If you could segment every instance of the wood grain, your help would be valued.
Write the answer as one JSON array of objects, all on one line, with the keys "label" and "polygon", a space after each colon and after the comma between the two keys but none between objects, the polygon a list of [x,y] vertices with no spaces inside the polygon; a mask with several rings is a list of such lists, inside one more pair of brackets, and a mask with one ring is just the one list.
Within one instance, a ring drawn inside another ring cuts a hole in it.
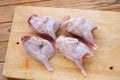
[{"label": "wood grain", "polygon": [[[11,5],[12,4],[10,1],[10,5],[5,6],[2,7],[1,5],[0,10],[0,15],[2,15],[0,18],[0,23],[3,22],[7,22],[12,21],[13,12],[15,7],[20,4],[21,5],[27,5],[27,6],[29,5],[34,6],[38,6],[42,7],[40,6],[51,7],[56,7],[60,8],[62,7],[67,8],[71,8],[86,9],[93,9],[98,10],[113,11],[120,11],[120,4],[119,6],[120,0],[107,0],[109,1],[99,0],[101,1],[96,0],[90,1],[92,0],[65,0],[67,1],[61,0],[47,0],[49,1],[44,0],[46,1],[35,2],[29,3],[30,2],[26,3],[19,4],[21,3],[19,1],[18,3],[16,2],[18,4]],[[22,2],[24,0],[20,1]]]},{"label": "wood grain", "polygon": [[63,5],[66,4],[74,4],[73,7],[76,3],[76,5],[79,4],[77,5],[83,4],[83,5],[87,4],[85,5],[90,6],[92,3],[92,5],[103,6],[108,6],[112,5],[119,4],[120,2],[119,0],[109,0],[107,1],[103,0],[97,1],[99,0],[65,0],[67,1],[61,0],[58,1],[54,0],[1,0],[0,2],[3,4],[0,4],[0,6],[6,6],[20,4],[24,4],[28,3],[26,4],[30,3],[43,2],[44,3],[49,2],[50,4],[57,3],[55,4],[59,3],[57,4],[62,3]]},{"label": "wood grain", "polygon": [[[2,77],[3,73],[2,75],[3,71],[3,69],[4,63],[0,63],[0,80],[20,80],[22,79],[18,79],[10,78],[5,78],[3,75]],[[23,78],[22,80],[25,80]]]},{"label": "wood grain", "polygon": [[[64,0],[66,1],[62,0],[0,0],[0,16],[1,14],[0,21],[0,63],[5,61],[4,60],[5,55],[8,42],[9,33],[10,32],[6,30],[10,30],[9,27],[10,29],[12,22],[13,14],[14,10],[17,5],[23,5],[38,6],[56,7],[72,8],[85,9],[103,10],[106,11],[115,11],[119,12],[120,10],[120,0],[106,0],[108,1],[104,0]],[[8,25],[9,28],[7,28]],[[3,30],[5,31],[2,31]]]},{"label": "wood grain", "polygon": [[[0,51],[1,49],[0,54],[1,54],[0,57],[0,62],[4,62],[3,60],[5,55],[7,44],[9,34],[6,29],[7,29],[7,26],[5,27],[2,26],[4,25],[8,25],[9,24],[8,28],[9,27],[10,27],[12,22],[13,14],[14,10],[17,5],[26,5],[41,6],[46,6],[51,7],[49,6],[56,7],[61,7],[72,8],[87,9],[94,9],[101,10],[116,11],[120,11],[120,4],[119,6],[120,0],[109,0],[107,1],[103,0],[97,1],[99,0],[65,0],[67,1],[61,0],[58,1],[54,0],[33,0],[35,1],[31,0],[13,0],[15,1],[11,0],[12,1],[4,0],[0,0],[0,15],[3,15],[0,18],[0,37],[2,40],[2,42],[0,42]],[[3,29],[7,31],[4,32],[2,31]]]},{"label": "wood grain", "polygon": [[0,2],[3,4],[0,4],[0,7],[3,6],[15,5],[19,4],[20,6],[20,4],[31,3],[44,1],[44,2],[49,0],[1,0]]},{"label": "wood grain", "polygon": [[[97,80],[100,80],[104,78],[106,80],[119,80],[120,78],[120,68],[119,61],[120,53],[119,55],[120,49],[120,40],[120,36],[119,38],[120,32],[120,27],[118,23],[120,22],[120,13],[114,12],[100,11],[96,11],[72,9],[67,9],[61,8],[57,9],[57,8],[31,7],[30,7],[20,6],[15,9],[13,24],[11,32],[10,39],[7,52],[4,69],[4,72],[3,72],[6,77],[10,77],[27,79],[40,80],[38,79],[47,80],[52,79],[52,80],[56,79],[55,80],[61,79],[59,80],[67,80],[65,79],[73,80],[73,79],[77,80],[80,78],[85,80],[89,79],[90,80],[97,78]],[[98,26],[98,30],[96,30],[94,34],[95,36],[95,40],[97,44],[99,47],[95,52],[95,57],[88,59],[84,58],[83,63],[88,75],[86,76],[88,77],[83,77],[83,76],[77,66],[71,61],[67,59],[57,50],[56,49],[56,53],[54,57],[50,59],[50,62],[54,69],[54,71],[53,73],[49,73],[43,65],[32,58],[28,55],[27,55],[22,46],[20,39],[23,35],[28,34],[35,35],[30,33],[32,33],[32,30],[25,26],[28,26],[27,21],[28,17],[33,13],[35,14],[46,15],[54,17],[60,20],[61,20],[62,17],[66,15],[71,15],[71,17],[78,16],[80,15],[86,18],[90,19]],[[17,45],[16,46],[16,42],[18,42],[21,44]],[[112,70],[108,69],[110,68],[113,67],[113,69]],[[58,78],[58,75],[62,77]],[[113,50],[114,52],[114,53],[112,52]],[[88,13],[89,11],[89,15]],[[113,23],[114,21],[114,25]]]},{"label": "wood grain", "polygon": [[[0,63],[0,75],[2,75],[3,65],[3,63]],[[0,76],[0,79],[3,80],[3,76]]]},{"label": "wood grain", "polygon": [[11,23],[7,23],[5,24],[0,24],[0,62],[4,62],[4,60],[7,48],[8,41],[11,28]]}]

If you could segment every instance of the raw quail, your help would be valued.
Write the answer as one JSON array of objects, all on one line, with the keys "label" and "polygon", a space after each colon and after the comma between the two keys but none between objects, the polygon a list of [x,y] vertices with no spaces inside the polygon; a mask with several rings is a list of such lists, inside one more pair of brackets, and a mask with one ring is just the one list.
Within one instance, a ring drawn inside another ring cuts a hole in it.
[{"label": "raw quail", "polygon": [[79,41],[77,41],[79,40],[71,37],[69,37],[61,36],[57,38],[56,42],[56,46],[64,56],[71,60],[75,62],[76,65],[80,68],[83,75],[86,76],[86,72],[82,64],[82,60],[83,56],[87,57],[91,57],[94,56],[92,52],[90,50],[85,44]]},{"label": "raw quail", "polygon": [[49,62],[48,61],[49,58],[53,56],[54,52],[54,49],[51,43],[48,41],[39,37],[32,36],[26,35],[21,38],[24,48],[28,54],[37,60],[44,64],[44,65],[47,69],[49,71],[53,71],[53,70]]},{"label": "raw quail", "polygon": [[82,17],[78,17],[72,18],[70,20],[70,16],[65,16],[63,19],[62,26],[61,27],[65,28],[67,31],[72,33],[76,35],[81,37],[82,38],[90,45],[91,45],[91,48],[92,46],[95,50],[97,47],[94,40],[92,33],[93,30],[97,28],[93,22],[89,20]]},{"label": "raw quail", "polygon": [[29,17],[28,22],[29,24],[35,32],[39,34],[48,36],[54,40],[55,42],[56,38],[56,35],[55,34],[59,28],[61,24],[62,23],[58,21],[58,20],[51,17],[45,16],[44,16],[33,15]]}]

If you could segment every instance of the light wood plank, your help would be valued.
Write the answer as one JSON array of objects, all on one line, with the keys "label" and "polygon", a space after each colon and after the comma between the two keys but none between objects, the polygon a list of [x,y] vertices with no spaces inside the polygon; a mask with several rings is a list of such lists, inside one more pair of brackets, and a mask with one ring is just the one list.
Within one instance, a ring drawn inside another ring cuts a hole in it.
[{"label": "light wood plank", "polygon": [[[120,49],[120,36],[119,38],[120,32],[120,28],[119,24],[120,20],[120,13],[115,12],[99,11],[82,10],[72,9],[65,9],[61,8],[59,9],[53,8],[49,8],[41,7],[43,8],[37,7],[24,7],[26,6],[20,7],[20,6],[16,8],[14,18],[13,24],[10,37],[10,41],[8,47],[5,65],[4,71],[4,75],[7,77],[11,77],[28,79],[40,80],[38,79],[47,80],[51,80],[49,79],[56,80],[67,80],[65,79],[73,80],[73,79],[77,80],[81,79],[86,80],[91,80],[95,79],[100,80],[119,80],[120,78],[120,68],[119,61],[120,53],[119,55]],[[76,16],[80,16],[79,15],[92,20],[97,26],[98,27],[98,31],[97,29],[94,34],[95,36],[95,40],[97,44],[100,47],[95,51],[95,55],[93,58],[87,59],[85,57],[83,61],[84,65],[84,66],[87,72],[87,77],[83,77],[83,76],[77,66],[71,61],[65,58],[64,57],[60,52],[56,50],[56,53],[54,57],[50,59],[50,62],[54,69],[54,72],[52,73],[48,72],[44,66],[40,63],[35,60],[28,55],[27,55],[22,46],[20,39],[23,35],[28,34],[35,35],[30,33],[32,33],[32,30],[25,26],[28,26],[27,22],[28,16],[29,16],[34,13],[35,14],[44,15],[46,15],[54,17],[60,20],[61,20],[62,17],[66,15],[71,15],[72,17]],[[17,40],[20,44],[18,45],[16,45]],[[113,67],[113,70],[110,70],[109,67]],[[114,54],[113,52],[114,50]]]},{"label": "light wood plank", "polygon": [[104,1],[106,0],[99,0],[101,1],[97,0],[65,0],[67,1],[62,0],[56,1],[58,0],[0,0],[0,4],[1,2],[0,6],[6,6],[11,5],[22,4],[31,3],[42,2],[46,2],[57,3],[55,4],[59,3],[68,4],[74,4],[72,5],[77,4],[75,5],[82,4],[88,4],[85,6],[90,6],[90,4],[95,5],[99,6],[97,5],[101,6],[99,5],[103,6],[107,6],[112,5],[119,4],[120,1],[118,0],[110,0]]},{"label": "light wood plank", "polygon": [[[120,9],[120,0],[107,0],[109,1],[103,0],[66,0],[66,2],[63,0],[58,0],[60,1],[56,0],[0,0],[0,15],[3,15],[0,18],[0,23],[3,23],[2,24],[2,25],[6,25],[6,22],[10,22],[11,23],[13,15],[14,9],[16,6],[17,5],[26,5],[41,6],[46,6],[50,7],[48,6],[59,7],[73,8],[84,9],[92,9],[103,10],[114,11],[118,11],[119,13]],[[8,41],[8,37],[9,33],[7,31],[6,33],[7,27],[4,28],[6,29],[2,29],[3,30],[5,30],[5,34],[4,31],[2,31],[2,35],[1,35],[0,36],[0,40],[1,38],[0,45],[0,62],[3,62],[4,60],[5,55]],[[0,29],[1,31],[1,25],[1,24],[0,25]],[[2,44],[1,42],[2,40]],[[13,80],[12,78],[11,80]],[[39,1],[41,2],[38,2]],[[11,24],[10,25],[11,27]],[[2,36],[2,38],[1,37]]]},{"label": "light wood plank", "polygon": [[4,62],[5,57],[7,48],[8,42],[9,41],[5,42],[0,42],[0,62]]},{"label": "light wood plank", "polygon": [[3,67],[3,63],[0,63],[0,79],[3,80],[3,73],[2,75]]},{"label": "light wood plank", "polygon": [[4,77],[2,73],[3,73],[3,69],[4,63],[0,63],[0,80],[8,80],[8,79]]},{"label": "light wood plank", "polygon": [[[70,8],[85,9],[93,9],[98,10],[113,11],[120,11],[120,6],[119,2],[120,4],[119,0],[115,1],[117,0],[106,0],[108,1],[102,0],[65,0],[67,1],[61,0],[50,0],[48,1],[41,1],[43,2],[39,1],[41,2],[27,3],[19,4],[20,5],[25,5],[34,6],[38,6],[42,7],[40,6],[51,7],[56,7],[61,8],[59,7]],[[3,22],[5,22],[12,21],[13,13],[15,8],[18,2],[19,3],[20,3],[20,1],[22,2],[23,0],[22,1],[20,0],[16,0],[18,1],[13,2],[15,1],[7,1],[6,5],[7,4],[10,4],[15,3],[14,5],[10,5],[2,7],[0,7],[0,15],[2,15],[0,18],[0,23]],[[1,2],[0,4],[2,4]]]},{"label": "light wood plank", "polygon": [[4,24],[0,24],[0,62],[4,62],[4,60],[6,53],[8,43],[10,31],[11,29],[11,23],[2,23]]},{"label": "light wood plank", "polygon": [[49,0],[0,0],[0,4],[1,2],[0,6],[6,6],[11,5],[20,4],[31,3],[36,2],[47,1]]},{"label": "light wood plank", "polygon": [[[67,7],[76,8],[74,7],[79,8],[81,8],[86,9],[87,7],[86,5],[86,7],[84,6],[78,6],[80,5],[85,5],[85,4],[86,2],[88,6],[88,7],[90,7],[91,9],[93,8],[89,6],[91,4],[91,5],[95,4],[93,5],[98,4],[102,4],[102,6],[100,7],[93,7],[94,8],[93,9],[106,10],[114,11],[118,11],[120,10],[119,7],[120,5],[117,4],[120,3],[116,1],[115,3],[115,0],[105,1],[104,0],[98,1],[90,1],[86,0],[86,1],[85,3],[85,0],[80,2],[78,0],[78,2],[70,1],[70,0],[64,3],[62,0],[60,0],[60,2],[58,3],[49,1],[40,3],[38,2],[33,3],[29,4],[29,3],[26,5],[34,5],[38,6],[40,4],[41,6],[45,6],[46,4],[50,4],[46,6],[52,6],[57,7],[55,6],[62,7]],[[7,29],[7,26],[5,27],[5,29],[3,25],[8,25],[7,23],[3,23],[3,24],[0,24],[0,38],[1,38],[0,41],[0,47],[1,53],[0,51],[1,56],[0,57],[0,61],[3,61],[4,59],[4,56],[6,51],[7,43],[9,35],[9,32],[5,31],[3,31],[3,29],[1,29],[1,27],[5,30]],[[14,9],[16,5],[14,6],[12,6],[0,7],[0,15],[2,15],[0,18],[0,22],[9,22],[9,24],[12,20],[13,14]],[[12,1],[2,0],[0,1],[2,5],[17,4],[25,2],[30,2],[34,0],[27,1],[29,0],[18,0]],[[110,6],[109,7],[107,6],[103,6],[103,4],[114,4]],[[9,28],[11,25],[10,23],[10,25]],[[79,3],[79,5],[77,4]],[[1,57],[2,55],[3,57]]]},{"label": "light wood plank", "polygon": [[5,42],[6,41],[7,42],[8,41],[11,28],[12,24],[11,26],[12,23],[2,23],[4,24],[0,24],[0,42]]},{"label": "light wood plank", "polygon": [[2,73],[3,73],[3,71],[4,63],[0,63],[0,80],[26,80],[24,79],[19,79],[9,78],[5,78]]}]

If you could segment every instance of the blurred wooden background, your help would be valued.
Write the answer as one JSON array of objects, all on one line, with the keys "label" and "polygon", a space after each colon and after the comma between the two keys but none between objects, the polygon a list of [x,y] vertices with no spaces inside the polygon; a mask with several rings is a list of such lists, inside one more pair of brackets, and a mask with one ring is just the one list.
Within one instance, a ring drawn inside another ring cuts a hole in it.
[{"label": "blurred wooden background", "polygon": [[[11,28],[13,15],[14,10],[17,5],[32,6],[48,7],[64,8],[69,8],[84,9],[100,10],[105,11],[111,11],[120,12],[120,0],[0,0],[0,80],[16,80],[16,79],[7,79],[3,77],[2,72],[3,67],[4,63],[5,55],[6,55],[6,51],[8,43],[9,36]],[[20,80],[18,78],[17,80]]]}]

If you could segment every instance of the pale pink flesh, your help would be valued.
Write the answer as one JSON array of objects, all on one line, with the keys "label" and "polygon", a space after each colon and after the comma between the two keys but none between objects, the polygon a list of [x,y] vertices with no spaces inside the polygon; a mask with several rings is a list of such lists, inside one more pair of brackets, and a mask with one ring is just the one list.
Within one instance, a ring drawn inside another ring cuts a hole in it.
[{"label": "pale pink flesh", "polygon": [[83,75],[86,76],[87,75],[82,63],[82,59],[75,59],[74,61],[79,68],[80,68]]},{"label": "pale pink flesh", "polygon": [[45,35],[43,34],[48,35],[50,36],[48,37],[50,37],[55,41],[56,39],[56,35],[55,34],[59,28],[61,24],[59,21],[51,17],[45,16],[41,16],[33,15],[29,17],[28,20],[29,25],[32,27],[33,31],[39,34]]},{"label": "pale pink flesh", "polygon": [[66,29],[66,31],[67,29],[69,33],[70,32],[81,37],[82,38],[87,42],[95,49],[97,48],[97,47],[94,40],[92,33],[92,31],[96,29],[97,28],[94,24],[94,23],[89,20],[86,19],[81,17],[71,18],[72,19],[64,17],[63,20],[62,27]]},{"label": "pale pink flesh", "polygon": [[82,59],[85,55],[85,57],[90,57],[95,56],[93,54],[87,46],[81,42],[74,38],[62,36],[61,36],[57,38],[56,42],[56,46],[64,56],[65,56],[69,59],[75,62],[78,67],[80,68],[83,75],[86,76],[86,72],[82,64]]},{"label": "pale pink flesh", "polygon": [[94,50],[97,49],[97,45],[96,45],[94,40],[93,37],[92,33],[89,31],[87,32],[85,33],[87,34],[83,34],[85,40],[92,46]]},{"label": "pale pink flesh", "polygon": [[21,40],[22,40],[25,51],[32,57],[44,64],[48,71],[53,71],[52,67],[51,66],[48,61],[49,58],[53,56],[54,52],[54,50],[52,44],[48,41],[44,39],[38,37],[32,36],[32,37],[28,35],[26,35],[22,37]]}]

